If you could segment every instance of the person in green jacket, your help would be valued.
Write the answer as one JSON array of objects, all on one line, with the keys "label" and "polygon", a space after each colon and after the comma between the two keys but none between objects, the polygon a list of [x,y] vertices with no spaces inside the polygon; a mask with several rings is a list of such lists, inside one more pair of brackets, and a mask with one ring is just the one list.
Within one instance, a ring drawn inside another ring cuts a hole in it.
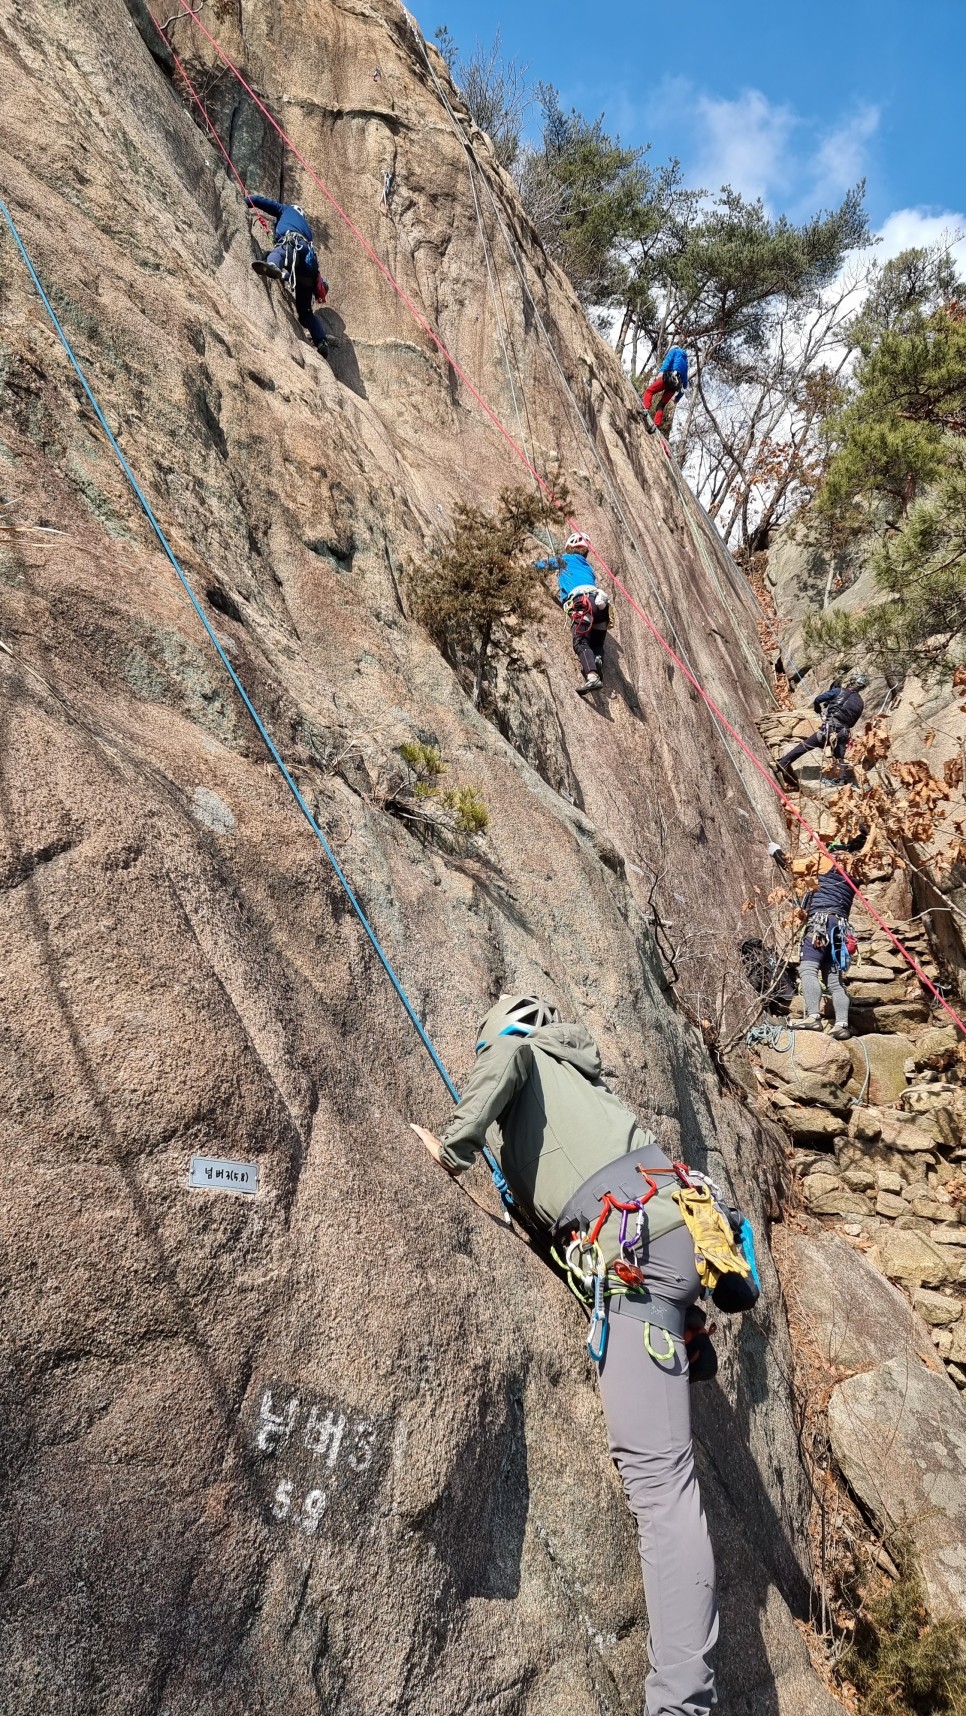
[{"label": "person in green jacket", "polygon": [[[436,1160],[454,1177],[468,1170],[487,1143],[498,1161],[516,1205],[563,1248],[572,1234],[592,1229],[602,1212],[605,1191],[617,1202],[642,1203],[632,1244],[620,1247],[628,1290],[611,1299],[598,1365],[599,1382],[609,1444],[637,1525],[649,1629],[645,1716],[705,1716],[715,1702],[713,1660],[718,1624],[713,1554],[695,1472],[691,1434],[686,1321],[700,1291],[693,1241],[671,1192],[678,1183],[668,1158],[603,1080],[599,1051],[582,1025],[562,1022],[554,1006],[533,995],[502,996],[480,1025],[473,1071],[441,1142],[423,1128],[415,1128]],[[608,1253],[617,1245],[617,1211],[606,1239]]]}]

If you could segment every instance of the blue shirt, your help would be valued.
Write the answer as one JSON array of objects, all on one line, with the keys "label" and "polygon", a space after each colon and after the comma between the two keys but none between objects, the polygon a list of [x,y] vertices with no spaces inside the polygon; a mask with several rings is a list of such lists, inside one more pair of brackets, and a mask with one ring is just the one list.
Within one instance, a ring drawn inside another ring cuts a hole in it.
[{"label": "blue shirt", "polygon": [[558,596],[562,603],[578,591],[592,592],[597,588],[592,568],[584,556],[571,553],[536,562],[536,569],[546,569],[558,571]]},{"label": "blue shirt", "polygon": [[246,199],[247,204],[272,216],[275,221],[275,239],[279,239],[287,233],[293,231],[302,235],[311,245],[313,240],[312,230],[305,216],[292,206],[283,204],[271,198],[249,194]]},{"label": "blue shirt", "polygon": [[661,366],[661,375],[666,375],[671,371],[679,377],[682,391],[688,388],[688,360],[686,352],[680,347],[675,346],[669,350]]}]

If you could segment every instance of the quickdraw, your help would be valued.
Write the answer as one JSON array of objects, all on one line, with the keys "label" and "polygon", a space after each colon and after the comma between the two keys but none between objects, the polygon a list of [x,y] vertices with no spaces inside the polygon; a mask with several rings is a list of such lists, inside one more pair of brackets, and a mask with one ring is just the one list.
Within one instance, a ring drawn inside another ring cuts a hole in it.
[{"label": "quickdraw", "polygon": [[[704,1175],[692,1175],[683,1163],[677,1162],[666,1168],[645,1169],[639,1164],[637,1169],[647,1186],[639,1198],[624,1201],[607,1192],[601,1194],[601,1212],[585,1233],[575,1231],[561,1254],[551,1246],[551,1256],[566,1276],[569,1288],[584,1306],[591,1309],[591,1320],[587,1343],[588,1352],[595,1363],[601,1363],[606,1350],[608,1299],[643,1287],[646,1283],[645,1272],[633,1254],[644,1245],[645,1208],[661,1189],[657,1176],[674,1175],[682,1187],[705,1182]],[[612,1213],[620,1216],[617,1256],[607,1263],[600,1245],[600,1236]],[[657,1361],[667,1363],[673,1354],[673,1340],[665,1331],[670,1350],[662,1355],[652,1351],[648,1324],[645,1331],[645,1344]]]}]

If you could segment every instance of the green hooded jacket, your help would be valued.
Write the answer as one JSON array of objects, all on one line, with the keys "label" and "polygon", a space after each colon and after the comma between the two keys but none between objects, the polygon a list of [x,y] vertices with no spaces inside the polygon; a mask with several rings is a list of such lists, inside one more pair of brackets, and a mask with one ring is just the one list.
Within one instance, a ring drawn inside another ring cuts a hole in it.
[{"label": "green hooded jacket", "polygon": [[443,1135],[441,1158],[454,1173],[467,1170],[486,1141],[497,1157],[514,1199],[533,1212],[541,1224],[551,1229],[575,1192],[599,1169],[654,1140],[639,1127],[635,1117],[602,1081],[599,1051],[586,1030],[578,1024],[560,1023],[538,1028],[528,1036],[506,1035],[481,1048],[452,1122]]}]

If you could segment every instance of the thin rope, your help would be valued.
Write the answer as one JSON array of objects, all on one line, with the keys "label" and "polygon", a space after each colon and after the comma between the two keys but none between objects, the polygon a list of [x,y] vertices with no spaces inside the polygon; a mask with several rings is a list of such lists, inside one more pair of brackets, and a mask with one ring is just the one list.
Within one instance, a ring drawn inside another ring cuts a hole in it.
[{"label": "thin rope", "polygon": [[[7,205],[0,198],[0,211],[15,241],[36,290],[103,431],[149,523],[259,735],[289,789],[299,809],[329,861],[338,880],[410,1020],[452,1099],[459,1102],[458,1092],[324,834],[282,758],[207,617],[188,578],[177,559],[147,499],[110,428],[64,330],[50,302]],[[508,1196],[505,1177],[487,1146],[482,1152],[502,1198]]]}]

